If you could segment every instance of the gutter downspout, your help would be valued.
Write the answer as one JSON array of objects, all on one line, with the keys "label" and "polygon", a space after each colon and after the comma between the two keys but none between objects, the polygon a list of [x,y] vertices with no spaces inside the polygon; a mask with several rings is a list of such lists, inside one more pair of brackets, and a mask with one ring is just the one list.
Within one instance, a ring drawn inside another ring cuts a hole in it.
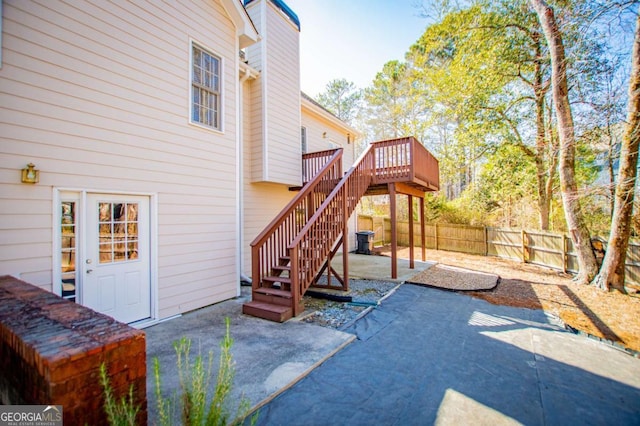
[{"label": "gutter downspout", "polygon": [[243,106],[244,102],[244,83],[251,77],[256,78],[257,74],[254,75],[251,68],[247,67],[243,70],[244,73],[239,81],[238,120],[238,137],[239,143],[238,156],[239,160],[238,173],[238,182],[239,188],[238,195],[239,201],[238,205],[239,209],[239,230],[238,234],[239,238],[238,245],[239,273],[240,278],[237,291],[237,296],[241,296],[241,282],[244,281],[251,283],[251,279],[243,273],[244,269],[243,245],[244,243],[244,157],[244,110]]}]

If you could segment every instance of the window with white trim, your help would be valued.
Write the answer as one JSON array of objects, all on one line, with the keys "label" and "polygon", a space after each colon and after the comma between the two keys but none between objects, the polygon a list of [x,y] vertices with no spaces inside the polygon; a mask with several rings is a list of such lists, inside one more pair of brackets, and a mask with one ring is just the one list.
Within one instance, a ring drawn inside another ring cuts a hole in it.
[{"label": "window with white trim", "polygon": [[61,294],[63,298],[76,302],[76,292],[77,280],[76,271],[77,249],[77,200],[66,199],[61,202],[60,231],[61,244],[60,247],[61,274],[62,286]]},{"label": "window with white trim", "polygon": [[301,127],[301,149],[303,154],[306,153],[307,153],[307,130],[305,126]]},{"label": "window with white trim", "polygon": [[191,87],[191,121],[217,130],[222,130],[221,125],[221,79],[220,74],[221,66],[221,62],[220,58],[207,51],[196,44],[192,44]]}]

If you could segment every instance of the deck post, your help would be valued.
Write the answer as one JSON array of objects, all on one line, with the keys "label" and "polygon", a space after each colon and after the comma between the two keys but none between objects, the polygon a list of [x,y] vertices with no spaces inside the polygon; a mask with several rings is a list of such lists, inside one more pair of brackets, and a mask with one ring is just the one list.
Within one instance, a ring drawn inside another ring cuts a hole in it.
[{"label": "deck post", "polygon": [[348,259],[348,240],[349,242],[348,233],[348,191],[346,187],[343,190],[343,219],[342,241],[343,261],[343,287],[344,291],[349,291],[349,282]]},{"label": "deck post", "polygon": [[298,248],[294,246],[291,250],[290,254],[291,270],[290,268],[291,290],[291,301],[292,315],[295,317],[301,313],[300,304],[303,295],[300,294],[300,278],[298,264],[299,259],[298,254]]},{"label": "deck post", "polygon": [[421,241],[422,261],[425,262],[426,260],[426,237],[425,233],[426,231],[425,226],[424,203],[424,198],[419,198],[420,202],[420,206],[419,210],[420,216]]},{"label": "deck post", "polygon": [[409,194],[408,196],[408,205],[409,227],[409,269],[415,269],[414,254],[414,237],[413,206],[413,196]]},{"label": "deck post", "polygon": [[388,184],[390,200],[391,233],[391,278],[396,280],[397,276],[397,223],[396,200],[396,188],[394,183]]}]

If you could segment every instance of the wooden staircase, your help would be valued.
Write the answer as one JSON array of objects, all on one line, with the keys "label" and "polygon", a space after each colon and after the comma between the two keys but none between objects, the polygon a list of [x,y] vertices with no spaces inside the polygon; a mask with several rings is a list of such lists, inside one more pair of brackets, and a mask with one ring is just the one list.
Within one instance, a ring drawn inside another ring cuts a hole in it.
[{"label": "wooden staircase", "polygon": [[[347,223],[362,196],[368,193],[378,193],[381,187],[394,181],[413,186],[421,191],[438,190],[438,161],[413,137],[372,143],[346,174],[342,176],[342,149],[306,154],[303,158],[303,185],[297,195],[252,243],[252,301],[243,304],[243,313],[282,323],[304,311],[303,296],[309,287],[316,284],[321,273],[329,267],[331,260],[341,246],[346,247]],[[340,281],[344,290],[348,290],[348,276],[346,272]]]}]

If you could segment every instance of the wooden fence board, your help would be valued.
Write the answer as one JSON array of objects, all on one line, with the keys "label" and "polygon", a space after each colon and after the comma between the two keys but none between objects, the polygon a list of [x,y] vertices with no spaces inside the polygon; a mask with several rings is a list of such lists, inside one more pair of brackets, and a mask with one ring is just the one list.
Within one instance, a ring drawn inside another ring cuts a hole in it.
[{"label": "wooden fence board", "polygon": [[517,230],[494,228],[487,228],[487,255],[516,260],[522,260],[522,254],[521,231]]},{"label": "wooden fence board", "polygon": [[[425,229],[426,248],[467,253],[472,254],[493,256],[526,262],[574,273],[578,272],[577,256],[571,240],[565,234],[548,232],[450,224],[426,224]],[[389,244],[391,239],[390,230],[390,219],[385,217],[358,215],[358,230],[374,231],[374,245]],[[631,240],[627,254],[626,267],[626,285],[640,288],[640,240]],[[408,246],[408,223],[398,221],[398,245]],[[414,241],[418,247],[421,233],[419,222],[414,224]]]},{"label": "wooden fence board", "polygon": [[555,269],[563,270],[565,261],[564,256],[564,235],[560,234],[538,233],[530,232],[525,233],[527,239],[525,243],[527,257],[525,261],[535,264],[551,267]]}]

